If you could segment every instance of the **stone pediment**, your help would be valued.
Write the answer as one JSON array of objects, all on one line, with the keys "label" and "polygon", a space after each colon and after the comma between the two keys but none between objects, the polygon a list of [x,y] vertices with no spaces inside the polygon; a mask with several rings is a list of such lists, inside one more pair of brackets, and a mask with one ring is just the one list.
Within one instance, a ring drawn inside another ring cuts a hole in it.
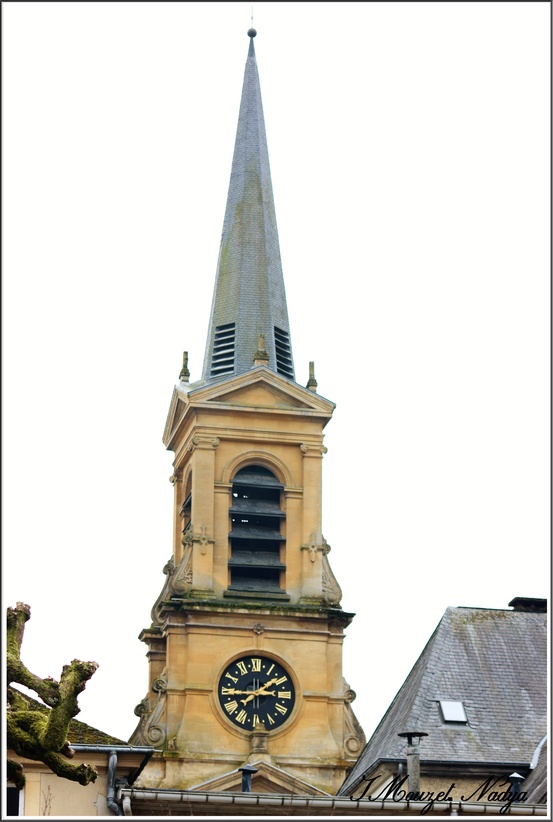
[{"label": "stone pediment", "polygon": [[296,408],[331,414],[335,405],[326,399],[303,387],[282,377],[270,369],[260,366],[244,374],[204,386],[189,392],[189,400],[194,403],[219,403],[235,405],[250,405],[271,407]]},{"label": "stone pediment", "polygon": [[169,447],[169,443],[180,422],[184,416],[189,404],[187,394],[178,387],[175,387],[173,393],[167,418],[163,436],[163,442],[166,447]]},{"label": "stone pediment", "polygon": [[[329,796],[325,792],[277,767],[266,761],[256,761],[249,764],[258,770],[252,776],[251,789],[253,793],[276,794],[281,795],[285,794],[317,796]],[[242,789],[242,772],[237,769],[197,785],[188,790],[192,791],[209,792],[228,792],[239,793]]]},{"label": "stone pediment", "polygon": [[334,403],[307,389],[282,377],[266,367],[260,366],[244,374],[214,383],[201,384],[197,383],[189,386],[179,385],[174,390],[164,432],[163,441],[167,448],[188,408],[208,408],[212,406],[233,408],[237,407],[298,412],[330,419],[335,407]]}]

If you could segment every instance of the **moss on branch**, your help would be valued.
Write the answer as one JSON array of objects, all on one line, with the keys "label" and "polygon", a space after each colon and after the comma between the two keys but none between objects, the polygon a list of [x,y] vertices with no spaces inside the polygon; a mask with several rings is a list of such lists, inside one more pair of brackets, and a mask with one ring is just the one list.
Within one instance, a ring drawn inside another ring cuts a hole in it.
[{"label": "moss on branch", "polygon": [[[45,763],[58,776],[86,785],[96,780],[97,772],[93,767],[85,764],[76,766],[65,761],[74,755],[67,737],[68,726],[72,718],[79,713],[77,698],[98,667],[97,662],[84,662],[76,659],[63,667],[62,674],[59,682],[51,678],[42,679],[29,671],[21,660],[21,649],[25,625],[30,617],[30,606],[18,602],[15,609],[7,608],[7,684],[17,683],[33,690],[52,709],[45,714],[31,709],[20,694],[8,686],[7,736],[8,747],[20,756]],[[12,781],[20,790],[25,781],[21,764],[8,760],[8,772],[13,774]]]}]

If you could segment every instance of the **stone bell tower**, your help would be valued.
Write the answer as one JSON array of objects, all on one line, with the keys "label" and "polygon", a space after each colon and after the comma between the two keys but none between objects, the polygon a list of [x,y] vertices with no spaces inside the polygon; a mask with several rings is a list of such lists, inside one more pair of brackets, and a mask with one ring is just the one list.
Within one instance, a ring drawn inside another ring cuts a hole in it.
[{"label": "stone bell tower", "polygon": [[342,675],[342,643],[353,614],[341,610],[341,591],[328,562],[330,548],[322,534],[322,474],[324,429],[336,406],[318,393],[312,363],[306,388],[296,382],[254,42],[255,30],[249,29],[250,38],[202,377],[191,383],[187,355],[174,390],[163,437],[164,445],[174,453],[174,538],[172,554],[164,568],[165,583],[152,611],[152,624],[139,635],[148,647],[149,691],[135,711],[141,717],[130,743],[155,745],[159,750],[141,779],[145,787],[190,789],[210,781],[227,790],[225,778],[247,763],[263,762],[268,769],[263,791],[280,790],[268,774],[287,774],[292,780],[334,794],[366,741],[349,703],[356,697]]}]

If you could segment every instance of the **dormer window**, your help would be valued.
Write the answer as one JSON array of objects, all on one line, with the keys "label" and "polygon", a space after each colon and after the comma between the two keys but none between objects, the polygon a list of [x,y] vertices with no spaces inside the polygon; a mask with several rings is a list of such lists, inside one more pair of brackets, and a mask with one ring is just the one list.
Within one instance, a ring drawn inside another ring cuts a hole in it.
[{"label": "dormer window", "polygon": [[468,722],[464,706],[462,701],[439,700],[440,709],[444,723],[461,724],[467,724]]},{"label": "dormer window", "polygon": [[285,543],[281,525],[286,517],[281,507],[282,485],[271,471],[261,466],[249,466],[237,472],[232,485],[232,502],[230,510],[231,529],[229,535],[230,544],[229,573],[229,591],[284,595]]}]

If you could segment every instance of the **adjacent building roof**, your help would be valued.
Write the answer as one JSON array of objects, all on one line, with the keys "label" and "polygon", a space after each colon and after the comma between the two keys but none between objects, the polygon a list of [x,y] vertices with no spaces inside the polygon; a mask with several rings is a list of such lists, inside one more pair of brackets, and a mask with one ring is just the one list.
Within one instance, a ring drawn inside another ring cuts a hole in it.
[{"label": "adjacent building roof", "polygon": [[547,801],[547,776],[548,754],[547,737],[544,737],[538,745],[531,763],[532,770],[526,779],[522,783],[521,790],[525,792],[527,796],[525,802],[529,804],[545,804]]},{"label": "adjacent building roof", "polygon": [[[97,729],[73,718],[70,721],[68,729],[67,738],[71,744],[88,745],[112,745],[129,747],[127,742]],[[48,713],[51,709],[47,706],[26,694],[10,686],[12,690],[16,690],[20,697],[27,702],[30,710],[38,711],[42,713]]]},{"label": "adjacent building roof", "polygon": [[[338,795],[351,794],[363,776],[382,760],[406,759],[406,740],[397,735],[405,730],[427,732],[420,745],[421,769],[426,761],[474,763],[530,763],[537,744],[546,732],[547,712],[546,661],[547,657],[546,614],[529,606],[524,610],[508,610],[460,607],[448,608],[418,660],[340,790]],[[529,602],[534,604],[538,601],[521,599],[518,608]]]},{"label": "adjacent building roof", "polygon": [[290,333],[271,178],[259,78],[254,47],[255,29],[249,29],[250,45],[246,64],[231,175],[219,255],[202,379],[208,382],[248,371],[254,366],[254,358],[289,379],[294,379]]}]

